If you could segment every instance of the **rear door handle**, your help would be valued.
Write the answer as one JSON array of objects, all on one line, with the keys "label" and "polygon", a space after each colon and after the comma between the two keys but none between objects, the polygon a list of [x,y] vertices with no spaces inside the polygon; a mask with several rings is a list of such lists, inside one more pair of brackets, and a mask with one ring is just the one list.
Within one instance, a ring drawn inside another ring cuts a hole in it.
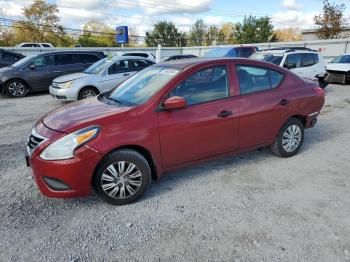
[{"label": "rear door handle", "polygon": [[282,99],[279,104],[285,106],[283,105],[288,105],[289,103],[290,102],[286,99]]},{"label": "rear door handle", "polygon": [[131,74],[129,73],[124,73],[123,76],[129,76]]},{"label": "rear door handle", "polygon": [[57,73],[62,72],[59,70],[56,70],[52,72]]},{"label": "rear door handle", "polygon": [[233,114],[232,111],[222,110],[224,111],[221,111],[218,115],[218,117],[225,118]]}]

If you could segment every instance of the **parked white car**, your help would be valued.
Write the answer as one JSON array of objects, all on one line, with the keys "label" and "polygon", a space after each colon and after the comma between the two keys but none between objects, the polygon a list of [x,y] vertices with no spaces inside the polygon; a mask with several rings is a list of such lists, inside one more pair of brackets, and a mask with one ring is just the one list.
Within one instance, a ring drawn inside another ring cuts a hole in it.
[{"label": "parked white car", "polygon": [[278,48],[260,51],[255,53],[249,57],[253,59],[261,60],[275,64],[288,69],[296,74],[301,77],[311,79],[317,79],[316,75],[323,75],[326,73],[324,60],[321,54],[316,51],[307,48],[297,47],[292,47],[288,48]]},{"label": "parked white car", "polygon": [[149,59],[137,57],[116,56],[111,58],[105,58],[92,65],[83,72],[65,75],[54,79],[50,88],[50,93],[55,99],[70,101],[79,100],[98,95],[98,94],[108,92],[124,80],[137,72],[155,63]]},{"label": "parked white car", "polygon": [[337,57],[327,64],[326,67],[327,74],[325,78],[327,82],[334,83],[338,83],[345,84],[349,82],[350,82],[350,54],[345,54]]},{"label": "parked white car", "polygon": [[26,42],[28,43],[21,43],[16,45],[15,47],[22,47],[39,48],[54,48],[54,46],[50,43],[32,43]]},{"label": "parked white car", "polygon": [[146,58],[150,60],[155,61],[156,57],[150,52],[138,51],[131,51],[129,52],[115,52],[114,51],[113,56],[134,56]]}]

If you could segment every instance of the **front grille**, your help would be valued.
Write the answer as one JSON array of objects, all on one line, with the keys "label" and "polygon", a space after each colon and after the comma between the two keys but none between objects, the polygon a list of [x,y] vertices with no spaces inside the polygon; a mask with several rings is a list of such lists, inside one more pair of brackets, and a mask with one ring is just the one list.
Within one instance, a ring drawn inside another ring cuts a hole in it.
[{"label": "front grille", "polygon": [[345,84],[346,82],[346,74],[343,72],[336,71],[332,71],[328,70],[327,73],[328,73],[325,79],[327,82],[332,83],[340,83]]},{"label": "front grille", "polygon": [[27,150],[29,155],[31,155],[34,150],[42,143],[48,138],[42,136],[35,131],[35,128],[33,128],[29,137],[27,140]]}]

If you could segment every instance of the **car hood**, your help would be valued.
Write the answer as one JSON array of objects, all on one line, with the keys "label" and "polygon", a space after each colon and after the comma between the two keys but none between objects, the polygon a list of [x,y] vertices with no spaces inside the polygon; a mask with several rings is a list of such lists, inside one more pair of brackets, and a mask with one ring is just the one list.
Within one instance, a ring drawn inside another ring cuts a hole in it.
[{"label": "car hood", "polygon": [[0,67],[0,72],[1,74],[12,71],[14,68],[9,66],[1,68]]},{"label": "car hood", "polygon": [[102,123],[105,118],[110,116],[114,116],[113,121],[114,123],[119,119],[126,115],[126,114],[132,107],[122,107],[114,105],[109,105],[99,101],[97,97],[92,98],[83,100],[71,103],[50,112],[44,116],[42,121],[45,126],[53,130],[66,133],[70,133],[85,127],[92,125],[103,125]]},{"label": "car hood", "polygon": [[344,63],[330,63],[326,65],[326,69],[328,70],[341,71],[345,72],[350,71],[350,64]]},{"label": "car hood", "polygon": [[89,77],[92,75],[82,72],[80,73],[75,73],[61,76],[53,80],[55,81],[52,82],[61,83],[62,83],[79,79]]}]

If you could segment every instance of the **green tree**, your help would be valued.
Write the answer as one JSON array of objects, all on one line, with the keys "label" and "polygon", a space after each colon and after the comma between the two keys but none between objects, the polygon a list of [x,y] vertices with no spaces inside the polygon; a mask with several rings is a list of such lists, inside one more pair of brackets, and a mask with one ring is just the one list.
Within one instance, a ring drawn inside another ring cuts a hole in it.
[{"label": "green tree", "polygon": [[218,27],[214,25],[210,25],[212,26],[209,26],[207,31],[206,34],[205,41],[206,45],[214,45],[218,44],[218,40],[220,31]]},{"label": "green tree", "polygon": [[201,46],[205,45],[206,41],[206,36],[208,31],[207,26],[202,19],[198,20],[197,20],[193,26],[191,28],[189,34],[189,41],[191,45],[196,46]]},{"label": "green tree", "polygon": [[93,20],[86,23],[83,28],[84,32],[79,38],[77,42],[77,44],[82,46],[85,47],[110,47],[117,46],[116,41],[115,30],[109,27],[105,24],[102,22],[95,20]]},{"label": "green tree", "polygon": [[146,36],[145,41],[148,47],[149,46],[156,46],[159,44],[163,46],[170,47],[177,47],[186,46],[186,35],[183,33],[178,31],[178,30],[174,24],[170,22],[165,21],[161,21],[154,25],[153,31],[149,32],[146,32]]},{"label": "green tree", "polygon": [[244,18],[243,23],[238,23],[235,31],[234,36],[238,43],[258,43],[265,42],[276,41],[276,37],[273,30],[273,26],[269,17],[265,17],[257,18],[251,15]]},{"label": "green tree", "polygon": [[317,34],[320,39],[329,39],[338,38],[343,28],[345,27],[346,21],[344,17],[345,5],[343,4],[330,4],[328,0],[323,0],[323,13],[315,16],[314,19],[315,25],[319,26],[319,29],[317,30]]}]

